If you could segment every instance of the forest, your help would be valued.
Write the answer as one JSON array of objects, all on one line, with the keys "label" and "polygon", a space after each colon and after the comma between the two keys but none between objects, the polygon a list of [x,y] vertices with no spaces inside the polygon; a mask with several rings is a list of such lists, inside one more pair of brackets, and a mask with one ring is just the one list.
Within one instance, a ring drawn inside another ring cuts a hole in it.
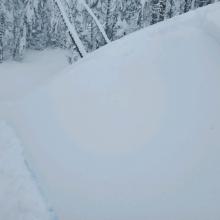
[{"label": "forest", "polygon": [[30,0],[0,0],[0,62],[10,59],[21,61],[27,49],[40,50],[47,48],[61,48],[70,50],[69,62],[71,63],[84,56],[88,52],[93,51],[109,42],[120,38],[123,36],[142,28],[156,23],[172,17],[209,4],[216,0],[85,0]]}]

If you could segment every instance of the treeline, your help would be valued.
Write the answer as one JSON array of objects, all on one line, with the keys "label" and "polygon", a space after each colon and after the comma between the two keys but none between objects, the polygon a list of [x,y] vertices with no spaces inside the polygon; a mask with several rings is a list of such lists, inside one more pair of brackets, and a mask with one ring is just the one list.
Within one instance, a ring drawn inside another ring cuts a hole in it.
[{"label": "treeline", "polygon": [[[0,62],[8,59],[21,60],[26,49],[41,50],[50,47],[56,47],[69,49],[72,53],[74,58],[77,58],[78,52],[69,34],[60,12],[54,0],[0,0]],[[214,2],[216,0],[87,0],[86,2],[104,28],[107,35],[110,40],[114,40],[141,28],[189,11],[193,9],[207,5]],[[62,2],[69,20],[75,27],[80,39],[88,52],[95,50],[106,43],[95,21],[94,20],[79,0],[62,0]]]}]

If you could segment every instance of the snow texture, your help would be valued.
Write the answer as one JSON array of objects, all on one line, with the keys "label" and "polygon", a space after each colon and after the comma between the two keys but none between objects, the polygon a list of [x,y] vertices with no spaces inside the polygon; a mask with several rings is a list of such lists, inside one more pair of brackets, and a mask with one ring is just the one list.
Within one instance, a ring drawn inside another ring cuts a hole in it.
[{"label": "snow texture", "polygon": [[45,202],[28,168],[23,156],[23,150],[13,130],[4,122],[0,120],[0,219],[5,220],[51,220],[52,216],[49,212]]}]

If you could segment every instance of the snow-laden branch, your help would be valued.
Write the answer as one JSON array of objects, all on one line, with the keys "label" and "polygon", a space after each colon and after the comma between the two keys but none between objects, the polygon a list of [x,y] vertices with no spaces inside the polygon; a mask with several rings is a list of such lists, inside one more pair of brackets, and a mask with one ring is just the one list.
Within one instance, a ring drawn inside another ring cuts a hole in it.
[{"label": "snow-laden branch", "polygon": [[79,52],[81,57],[84,57],[87,53],[82,42],[79,37],[77,32],[74,26],[75,25],[71,23],[68,17],[60,0],[54,0],[54,1],[57,5],[65,24],[67,27],[70,34],[71,39],[73,40],[76,45],[77,48]]},{"label": "snow-laden branch", "polygon": [[100,31],[104,38],[107,44],[108,43],[110,42],[110,41],[102,25],[99,21],[98,19],[91,9],[87,4],[85,1],[86,0],[79,0],[80,2],[85,8],[90,15],[94,20]]}]

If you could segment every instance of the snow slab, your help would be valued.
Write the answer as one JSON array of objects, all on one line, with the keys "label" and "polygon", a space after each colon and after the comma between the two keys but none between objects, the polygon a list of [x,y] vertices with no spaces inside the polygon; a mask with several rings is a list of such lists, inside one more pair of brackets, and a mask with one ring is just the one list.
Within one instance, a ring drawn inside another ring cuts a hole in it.
[{"label": "snow slab", "polygon": [[[219,158],[220,152],[220,46],[218,32],[218,26],[212,16],[220,17],[220,3],[206,7],[149,27],[110,44],[93,53],[36,89],[7,106],[4,116],[16,130],[24,145],[27,157],[36,173],[60,220],[147,220],[196,220],[220,220],[220,162]],[[208,22],[215,28],[209,28]]]},{"label": "snow slab", "polygon": [[5,220],[48,220],[52,219],[52,214],[48,212],[48,208],[34,180],[25,160],[23,156],[23,150],[18,139],[15,134],[13,130],[4,122],[0,120],[0,219]]}]

